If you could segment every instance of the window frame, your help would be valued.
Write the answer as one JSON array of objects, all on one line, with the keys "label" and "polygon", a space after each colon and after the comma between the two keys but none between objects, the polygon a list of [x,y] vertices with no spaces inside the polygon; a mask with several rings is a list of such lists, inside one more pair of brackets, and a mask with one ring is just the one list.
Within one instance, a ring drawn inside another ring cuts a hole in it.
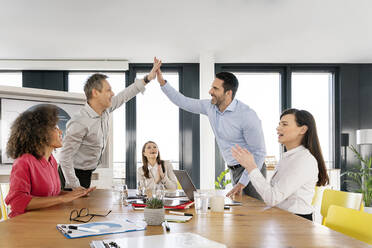
[{"label": "window frame", "polygon": [[[198,188],[200,184],[200,167],[192,165],[200,165],[200,122],[198,114],[193,114],[183,110],[179,109],[179,169],[187,171],[191,177],[196,187]],[[137,125],[136,104],[136,97],[126,103],[126,183],[130,189],[136,188],[137,156],[136,129]],[[199,99],[199,64],[193,63],[178,64],[178,63],[162,64],[162,72],[175,72],[179,74],[179,92],[190,97]],[[135,80],[137,72],[148,72],[152,69],[152,64],[146,63],[136,63],[132,64],[129,64],[129,71],[127,75],[126,86],[127,88]],[[155,78],[155,82],[149,82],[151,83],[157,83]]]},{"label": "window frame", "polygon": [[[275,64],[251,63],[215,63],[215,72],[218,73],[223,71],[240,72],[278,72],[281,74],[280,79],[281,79],[280,86],[280,100],[281,112],[286,109],[291,107],[291,94],[292,72],[304,72],[308,73],[315,72],[325,72],[333,74],[332,95],[332,131],[333,158],[334,164],[333,168],[340,169],[341,155],[341,112],[341,103],[340,101],[341,95],[339,70],[340,64],[289,64],[281,63]],[[224,162],[216,143],[216,148],[215,161],[216,159],[215,175],[219,175],[224,169]]]}]

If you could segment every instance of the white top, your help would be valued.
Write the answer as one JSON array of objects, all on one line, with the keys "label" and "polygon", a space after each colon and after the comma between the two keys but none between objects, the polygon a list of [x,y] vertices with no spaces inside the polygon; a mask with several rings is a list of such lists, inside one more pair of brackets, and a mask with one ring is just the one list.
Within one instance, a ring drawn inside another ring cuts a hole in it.
[{"label": "white top", "polygon": [[[137,179],[140,184],[140,187],[144,187],[144,186],[148,189],[152,189],[156,186],[155,181],[159,180],[158,167],[159,169],[158,163],[151,167],[150,163],[148,167],[149,171],[149,178],[146,178],[144,174],[143,167],[143,166],[139,167],[137,170]],[[166,189],[177,189],[177,179],[173,171],[173,167],[170,161],[165,160],[164,163],[165,170],[164,174],[164,178],[159,182],[159,184],[163,184]]]},{"label": "white top", "polygon": [[310,214],[313,212],[313,208],[311,204],[315,191],[315,187],[318,180],[318,168],[317,161],[310,151],[303,146],[299,146],[284,153],[282,159],[280,160],[275,173],[270,182],[267,182],[257,167],[249,175],[254,187],[261,196],[266,204],[270,206],[275,206],[287,211],[297,214]]}]

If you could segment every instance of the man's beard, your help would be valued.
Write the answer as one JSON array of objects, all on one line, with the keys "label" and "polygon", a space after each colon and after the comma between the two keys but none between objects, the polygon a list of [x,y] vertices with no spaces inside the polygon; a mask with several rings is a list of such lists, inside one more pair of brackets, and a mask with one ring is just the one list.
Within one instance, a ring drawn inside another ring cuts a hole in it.
[{"label": "man's beard", "polygon": [[211,102],[211,103],[215,105],[217,106],[215,107],[219,107],[223,101],[223,98],[222,101],[219,101],[219,99],[215,97],[215,102],[214,102],[212,97]]}]

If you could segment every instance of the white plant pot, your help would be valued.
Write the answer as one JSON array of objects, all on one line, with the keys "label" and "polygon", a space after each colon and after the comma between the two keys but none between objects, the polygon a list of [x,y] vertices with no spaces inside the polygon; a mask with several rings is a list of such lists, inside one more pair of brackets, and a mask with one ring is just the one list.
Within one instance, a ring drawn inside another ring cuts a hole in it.
[{"label": "white plant pot", "polygon": [[372,207],[364,207],[364,211],[368,213],[372,214]]},{"label": "white plant pot", "polygon": [[165,216],[165,212],[164,208],[156,209],[145,208],[144,211],[144,216],[145,222],[149,225],[160,225],[164,222]]}]

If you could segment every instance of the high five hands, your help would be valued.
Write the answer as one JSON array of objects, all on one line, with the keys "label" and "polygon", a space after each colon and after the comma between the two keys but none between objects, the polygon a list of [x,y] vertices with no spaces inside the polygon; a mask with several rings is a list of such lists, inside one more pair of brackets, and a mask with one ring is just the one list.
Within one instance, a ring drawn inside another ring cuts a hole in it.
[{"label": "high five hands", "polygon": [[162,64],[162,61],[156,57],[154,57],[154,61],[152,70],[150,72],[147,76],[147,79],[150,81],[156,78],[157,76],[157,79],[160,85],[163,86],[166,82],[167,81],[163,79],[162,73],[160,68]]},{"label": "high five hands", "polygon": [[154,79],[155,79],[158,69],[159,70],[162,63],[161,60],[160,60],[155,57],[154,56],[154,61],[153,66],[150,72],[147,76],[147,79],[150,81]]}]

